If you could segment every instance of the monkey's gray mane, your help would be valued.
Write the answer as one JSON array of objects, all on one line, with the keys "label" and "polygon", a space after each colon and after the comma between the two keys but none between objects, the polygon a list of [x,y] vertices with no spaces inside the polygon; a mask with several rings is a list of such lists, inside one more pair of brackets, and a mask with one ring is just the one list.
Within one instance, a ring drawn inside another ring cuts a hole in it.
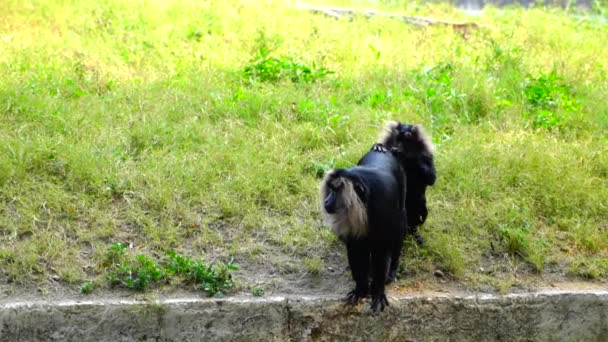
[{"label": "monkey's gray mane", "polygon": [[435,153],[435,148],[430,137],[426,132],[424,128],[421,124],[416,124],[415,126],[417,127],[419,140],[423,146],[424,147],[423,152],[429,156],[431,156]]},{"label": "monkey's gray mane", "polygon": [[384,145],[391,145],[398,135],[398,130],[399,122],[395,121],[389,121],[385,123],[385,126],[378,139],[377,142]]},{"label": "monkey's gray mane", "polygon": [[330,226],[335,235],[339,237],[345,237],[349,236],[357,238],[367,235],[368,230],[367,213],[366,206],[356,193],[352,181],[346,178],[340,178],[339,180],[344,185],[340,194],[342,208],[337,212],[333,214],[327,213],[323,206],[324,199],[328,192],[328,183],[336,177],[334,170],[327,172],[321,184],[320,192],[321,208],[325,223]]}]

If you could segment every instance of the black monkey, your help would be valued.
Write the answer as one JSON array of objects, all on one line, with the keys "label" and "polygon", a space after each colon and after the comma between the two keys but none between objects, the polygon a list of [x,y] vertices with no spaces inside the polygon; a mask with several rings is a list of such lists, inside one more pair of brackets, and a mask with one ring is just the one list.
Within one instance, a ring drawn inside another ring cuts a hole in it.
[{"label": "black monkey", "polygon": [[437,177],[433,159],[434,148],[428,136],[421,125],[403,124],[399,122],[392,121],[387,123],[385,130],[377,143],[372,149],[376,151],[385,152],[387,148],[396,156],[405,172],[407,177],[406,206],[408,225],[408,233],[414,235],[416,241],[420,246],[424,241],[417,228],[424,223],[428,214],[428,209],[426,203],[426,187],[434,185]]},{"label": "black monkey", "polygon": [[[348,302],[355,304],[370,293],[372,298],[371,307],[372,311],[383,310],[388,303],[385,293],[385,286],[388,274],[395,273],[401,251],[406,228],[405,195],[405,175],[396,157],[389,153],[370,150],[359,162],[357,166],[347,169],[335,169],[327,172],[321,184],[321,210],[326,221],[338,238],[346,244],[348,260],[356,286],[347,296]],[[371,269],[371,287],[368,281]]]}]

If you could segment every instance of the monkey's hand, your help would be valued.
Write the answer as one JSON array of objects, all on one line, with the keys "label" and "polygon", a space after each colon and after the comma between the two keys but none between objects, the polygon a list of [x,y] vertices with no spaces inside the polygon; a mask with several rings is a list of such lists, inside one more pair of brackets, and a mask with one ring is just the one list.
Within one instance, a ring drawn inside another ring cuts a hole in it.
[{"label": "monkey's hand", "polygon": [[375,295],[372,297],[371,310],[374,312],[378,312],[378,310],[383,311],[386,306],[390,306],[387,298],[385,294],[377,294],[379,295]]},{"label": "monkey's hand", "polygon": [[372,146],[371,150],[375,152],[378,152],[385,153],[389,150],[382,144],[380,143],[376,143]]},{"label": "monkey's hand", "polygon": [[348,304],[355,305],[361,300],[359,299],[365,298],[367,295],[367,291],[356,288],[355,289],[349,292],[346,297],[346,301]]}]

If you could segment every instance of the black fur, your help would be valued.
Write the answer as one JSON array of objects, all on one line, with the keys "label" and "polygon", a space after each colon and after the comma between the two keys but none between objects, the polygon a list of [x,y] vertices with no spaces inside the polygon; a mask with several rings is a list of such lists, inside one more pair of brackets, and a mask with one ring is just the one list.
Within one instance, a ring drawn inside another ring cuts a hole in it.
[{"label": "black fur", "polygon": [[[391,154],[371,150],[359,162],[357,166],[347,169],[334,169],[325,183],[329,183],[335,177],[344,177],[353,183],[356,193],[365,205],[367,216],[367,232],[364,236],[354,237],[348,234],[343,234],[339,237],[346,245],[349,263],[356,286],[347,296],[347,300],[353,304],[370,294],[372,298],[371,307],[373,311],[382,310],[388,303],[385,293],[385,285],[388,275],[395,272],[398,264],[405,232],[406,213],[405,208],[405,175],[397,159]],[[324,210],[330,215],[337,212],[332,200],[332,193],[341,189],[329,189],[326,193],[322,194]],[[371,285],[368,281],[371,272]]]}]

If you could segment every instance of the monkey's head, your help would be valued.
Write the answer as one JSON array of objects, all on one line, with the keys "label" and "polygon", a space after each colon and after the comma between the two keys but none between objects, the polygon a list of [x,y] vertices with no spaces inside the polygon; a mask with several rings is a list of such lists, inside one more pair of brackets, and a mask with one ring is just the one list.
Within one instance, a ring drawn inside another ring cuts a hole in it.
[{"label": "monkey's head", "polygon": [[335,214],[341,211],[349,210],[354,205],[356,201],[362,201],[365,197],[366,191],[362,185],[352,181],[352,180],[342,174],[344,170],[339,169],[328,172],[323,183],[321,197],[322,195],[323,207],[328,214]]},{"label": "monkey's head", "polygon": [[424,130],[423,126],[419,124],[405,124],[395,121],[387,123],[385,130],[379,141],[388,148],[402,154],[406,157],[414,157],[422,155],[432,156],[434,149],[430,139]]},{"label": "monkey's head", "polygon": [[321,202],[321,210],[325,218],[325,220],[335,233],[340,237],[347,235],[358,236],[365,233],[367,229],[366,221],[367,221],[365,206],[366,191],[364,186],[345,175],[346,171],[342,169],[338,169],[327,172],[321,184],[320,198]]}]

